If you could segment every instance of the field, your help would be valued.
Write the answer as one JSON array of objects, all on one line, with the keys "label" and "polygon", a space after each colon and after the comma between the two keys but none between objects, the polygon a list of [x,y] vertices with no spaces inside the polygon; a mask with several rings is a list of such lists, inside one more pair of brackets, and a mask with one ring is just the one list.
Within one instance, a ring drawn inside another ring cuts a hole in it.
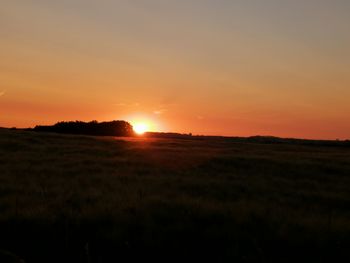
[{"label": "field", "polygon": [[0,129],[0,260],[17,256],[28,262],[125,262],[145,260],[168,262],[207,261],[224,262],[350,262],[350,148],[348,144],[336,144],[270,143],[224,138],[121,138],[63,135]]}]

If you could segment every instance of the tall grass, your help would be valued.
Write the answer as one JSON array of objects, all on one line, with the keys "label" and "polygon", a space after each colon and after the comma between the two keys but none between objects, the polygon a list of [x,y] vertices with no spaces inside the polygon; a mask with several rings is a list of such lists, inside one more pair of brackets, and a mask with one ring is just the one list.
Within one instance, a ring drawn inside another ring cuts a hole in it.
[{"label": "tall grass", "polygon": [[101,138],[0,130],[0,249],[16,254],[28,262],[112,262],[150,259],[154,261],[205,260],[228,262],[323,262],[350,259],[347,250],[350,246],[350,148],[337,146],[250,143],[226,139],[193,140],[140,138],[136,139]]}]

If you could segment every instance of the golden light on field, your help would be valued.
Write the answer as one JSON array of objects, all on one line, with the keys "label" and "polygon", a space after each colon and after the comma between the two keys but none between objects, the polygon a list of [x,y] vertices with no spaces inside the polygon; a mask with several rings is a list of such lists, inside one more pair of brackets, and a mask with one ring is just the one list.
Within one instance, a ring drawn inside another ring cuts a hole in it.
[{"label": "golden light on field", "polygon": [[138,122],[140,123],[135,123],[133,126],[133,130],[139,135],[141,135],[145,133],[147,130],[148,132],[149,126],[147,123],[143,122]]}]

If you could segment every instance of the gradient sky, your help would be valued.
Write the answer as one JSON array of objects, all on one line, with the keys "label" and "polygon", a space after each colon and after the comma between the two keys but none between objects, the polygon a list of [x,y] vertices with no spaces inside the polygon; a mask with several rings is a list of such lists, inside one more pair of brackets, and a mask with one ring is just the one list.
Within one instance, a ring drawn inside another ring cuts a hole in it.
[{"label": "gradient sky", "polygon": [[51,124],[61,120],[104,120],[123,119],[131,121],[149,120],[154,130],[216,135],[271,135],[289,137],[334,139],[350,139],[350,0],[126,0],[2,0],[0,11],[0,127],[28,127],[40,124]]}]

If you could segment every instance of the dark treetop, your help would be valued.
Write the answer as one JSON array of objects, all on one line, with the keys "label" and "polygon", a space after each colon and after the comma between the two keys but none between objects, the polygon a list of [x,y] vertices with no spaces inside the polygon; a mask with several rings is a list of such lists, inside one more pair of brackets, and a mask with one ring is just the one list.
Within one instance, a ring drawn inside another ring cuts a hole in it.
[{"label": "dark treetop", "polygon": [[130,136],[134,135],[133,129],[132,125],[125,121],[119,121],[103,122],[100,123],[96,121],[86,122],[79,121],[59,122],[54,125],[50,126],[36,126],[33,131],[46,132],[50,132],[70,134],[95,135],[93,136]]}]

